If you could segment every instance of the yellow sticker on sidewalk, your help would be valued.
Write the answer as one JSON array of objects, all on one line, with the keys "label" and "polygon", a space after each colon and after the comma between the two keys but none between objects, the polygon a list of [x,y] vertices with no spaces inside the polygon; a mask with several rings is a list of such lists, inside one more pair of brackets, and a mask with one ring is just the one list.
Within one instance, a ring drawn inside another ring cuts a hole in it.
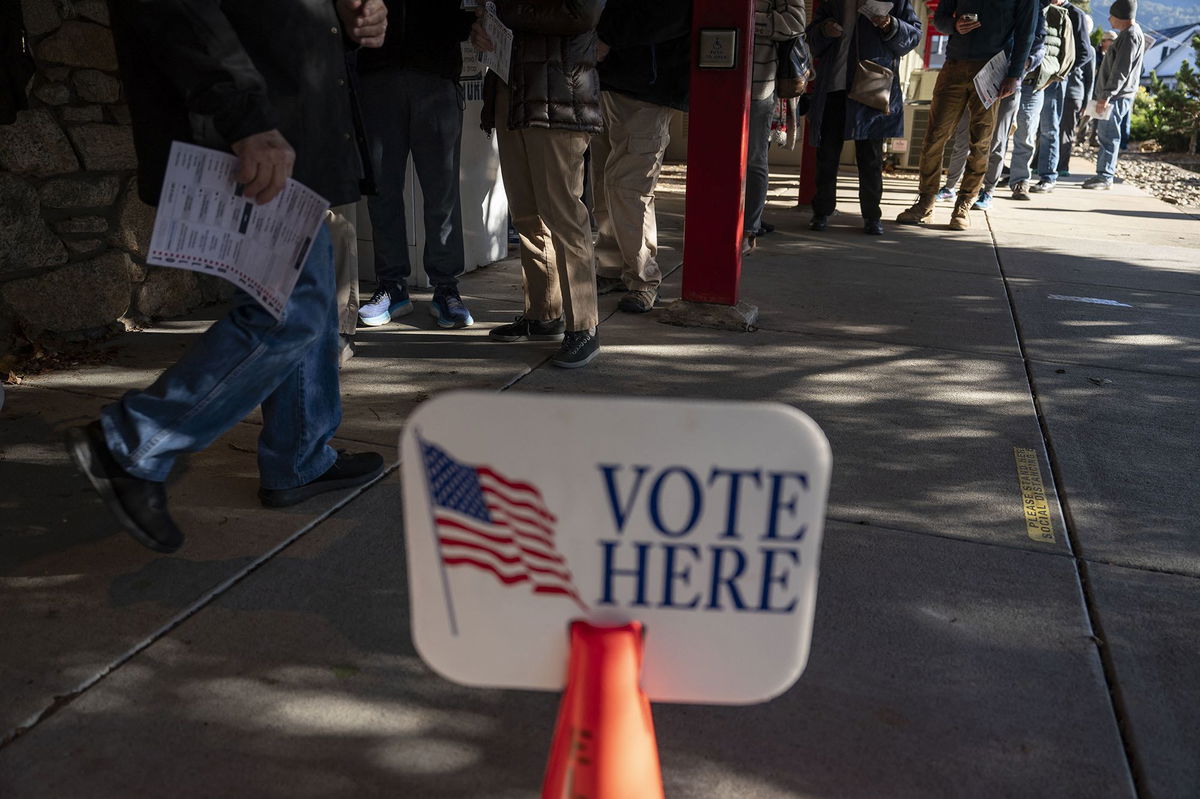
[{"label": "yellow sticker on sidewalk", "polygon": [[1035,541],[1051,543],[1056,541],[1049,506],[1036,452],[1027,448],[1014,448],[1019,484],[1022,496],[1028,537]]}]

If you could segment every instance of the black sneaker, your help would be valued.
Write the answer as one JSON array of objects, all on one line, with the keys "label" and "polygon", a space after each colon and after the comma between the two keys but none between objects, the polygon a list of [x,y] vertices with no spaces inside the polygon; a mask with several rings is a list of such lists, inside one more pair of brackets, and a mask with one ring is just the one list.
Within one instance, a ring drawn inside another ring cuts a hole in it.
[{"label": "black sneaker", "polygon": [[598,355],[599,349],[597,334],[588,330],[565,332],[561,348],[550,360],[553,365],[564,368],[577,368],[587,365]]},{"label": "black sneaker", "polygon": [[564,338],[565,324],[562,318],[547,321],[529,320],[522,315],[516,317],[514,322],[493,328],[488,334],[491,339],[503,342],[513,342],[525,340],[532,341],[560,341]]},{"label": "black sneaker", "polygon": [[380,453],[368,452],[351,454],[344,450],[338,450],[337,459],[329,469],[319,477],[301,486],[289,489],[270,489],[260,488],[259,495],[262,506],[275,508],[291,506],[322,493],[336,490],[356,487],[372,481],[383,472],[384,462]]},{"label": "black sneaker", "polygon": [[184,536],[168,513],[164,483],[140,479],[126,472],[113,457],[104,438],[100,423],[96,421],[84,426],[67,429],[65,436],[66,447],[76,464],[96,489],[107,507],[129,534],[140,543],[153,550],[166,553],[174,552],[183,544]]}]

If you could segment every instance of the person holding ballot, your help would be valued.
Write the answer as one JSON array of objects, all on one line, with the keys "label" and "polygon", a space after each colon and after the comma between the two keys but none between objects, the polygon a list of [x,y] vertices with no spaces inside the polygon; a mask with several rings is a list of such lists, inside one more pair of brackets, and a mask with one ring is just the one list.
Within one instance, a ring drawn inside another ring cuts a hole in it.
[{"label": "person holding ballot", "polygon": [[1111,188],[1119,155],[1122,131],[1129,119],[1134,97],[1140,84],[1143,59],[1146,47],[1142,30],[1135,20],[1136,12],[1136,0],[1118,0],[1110,6],[1109,23],[1119,32],[1099,67],[1094,92],[1094,114],[1097,118],[1096,135],[1099,146],[1095,176],[1084,182],[1083,188],[1093,190],[1107,190]]},{"label": "person holding ballot", "polygon": [[[336,206],[357,201],[362,170],[356,144],[344,56],[347,46],[378,47],[386,34],[387,11],[380,0],[272,0],[233,4],[210,0],[112,0],[112,23],[133,120],[141,197],[156,205],[172,138],[236,154],[244,198],[263,205],[278,195],[292,176]],[[261,405],[263,422],[258,444],[261,503],[272,508],[294,504],[322,492],[364,484],[382,473],[383,461],[378,453],[347,454],[328,445],[340,422],[338,314],[330,237],[322,225],[279,319],[239,290],[233,309],[213,326],[147,389],[131,392],[102,410],[100,420],[66,431],[67,449],[124,528],[141,544],[164,553],[180,548],[184,535],[168,512],[164,483],[179,455],[202,450]]]},{"label": "person holding ballot", "polygon": [[[820,5],[806,35],[817,61],[816,91],[809,111],[811,143],[816,147],[816,185],[810,229],[824,231],[835,208],[837,171],[844,140],[854,140],[859,184],[859,201],[865,233],[876,236],[883,233],[881,218],[883,139],[903,137],[904,118],[898,66],[900,59],[921,41],[921,27],[909,0],[828,0]],[[891,73],[871,71],[871,67],[881,67]]]},{"label": "person holding ballot", "polygon": [[941,177],[944,149],[965,110],[970,116],[969,127],[970,147],[966,170],[952,213],[951,229],[969,228],[969,212],[984,178],[990,142],[996,119],[995,104],[985,107],[975,85],[975,76],[998,54],[1003,53],[1008,62],[997,94],[1002,98],[1012,94],[1019,84],[1032,43],[1040,5],[1033,0],[942,0],[935,13],[934,22],[938,30],[949,35],[947,58],[937,78],[931,104],[929,121],[921,153],[919,196],[916,203],[897,217],[898,223],[923,224],[931,220]]}]

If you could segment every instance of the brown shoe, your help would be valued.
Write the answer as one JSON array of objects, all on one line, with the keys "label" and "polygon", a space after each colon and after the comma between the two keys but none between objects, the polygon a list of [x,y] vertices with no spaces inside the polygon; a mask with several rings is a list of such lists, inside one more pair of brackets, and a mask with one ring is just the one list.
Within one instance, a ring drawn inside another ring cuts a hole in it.
[{"label": "brown shoe", "polygon": [[970,208],[974,201],[973,198],[962,199],[960,196],[953,210],[949,226],[951,230],[961,231],[969,229],[971,224],[969,214]]},{"label": "brown shoe", "polygon": [[935,198],[932,194],[928,196],[921,196],[916,203],[898,215],[896,221],[903,224],[919,225],[927,223],[931,220],[935,204]]}]

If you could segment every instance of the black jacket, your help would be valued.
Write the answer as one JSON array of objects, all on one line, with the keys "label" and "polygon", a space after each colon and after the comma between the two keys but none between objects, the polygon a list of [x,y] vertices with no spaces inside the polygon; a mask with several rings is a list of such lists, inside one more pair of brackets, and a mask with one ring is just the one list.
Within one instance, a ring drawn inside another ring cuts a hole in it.
[{"label": "black jacket", "polygon": [[473,12],[460,10],[460,0],[384,0],[389,12],[388,32],[382,47],[373,49],[361,49],[358,54],[358,69],[363,73],[390,67],[410,68],[457,80],[463,70],[460,43],[467,39],[475,16]]},{"label": "black jacket", "polygon": [[687,110],[690,78],[691,0],[608,0],[597,27],[597,36],[612,49],[598,67],[602,90],[621,93],[649,103]]},{"label": "black jacket", "polygon": [[109,0],[118,56],[130,106],[139,161],[139,193],[146,202],[156,205],[172,138],[228,151],[233,141],[277,127],[297,153],[293,177],[337,206],[357,200],[362,169],[356,139],[345,59],[345,42],[332,0],[255,0],[251,2],[222,2],[218,0]]},{"label": "black jacket", "polygon": [[[595,67],[596,34],[595,27],[603,7],[603,0],[497,0],[498,17],[514,31],[511,67],[509,116],[505,123],[509,129],[541,128],[560,129],[597,133],[604,129],[599,100],[599,82]],[[482,125],[486,131],[494,127],[495,76],[490,72],[486,82]]]}]

